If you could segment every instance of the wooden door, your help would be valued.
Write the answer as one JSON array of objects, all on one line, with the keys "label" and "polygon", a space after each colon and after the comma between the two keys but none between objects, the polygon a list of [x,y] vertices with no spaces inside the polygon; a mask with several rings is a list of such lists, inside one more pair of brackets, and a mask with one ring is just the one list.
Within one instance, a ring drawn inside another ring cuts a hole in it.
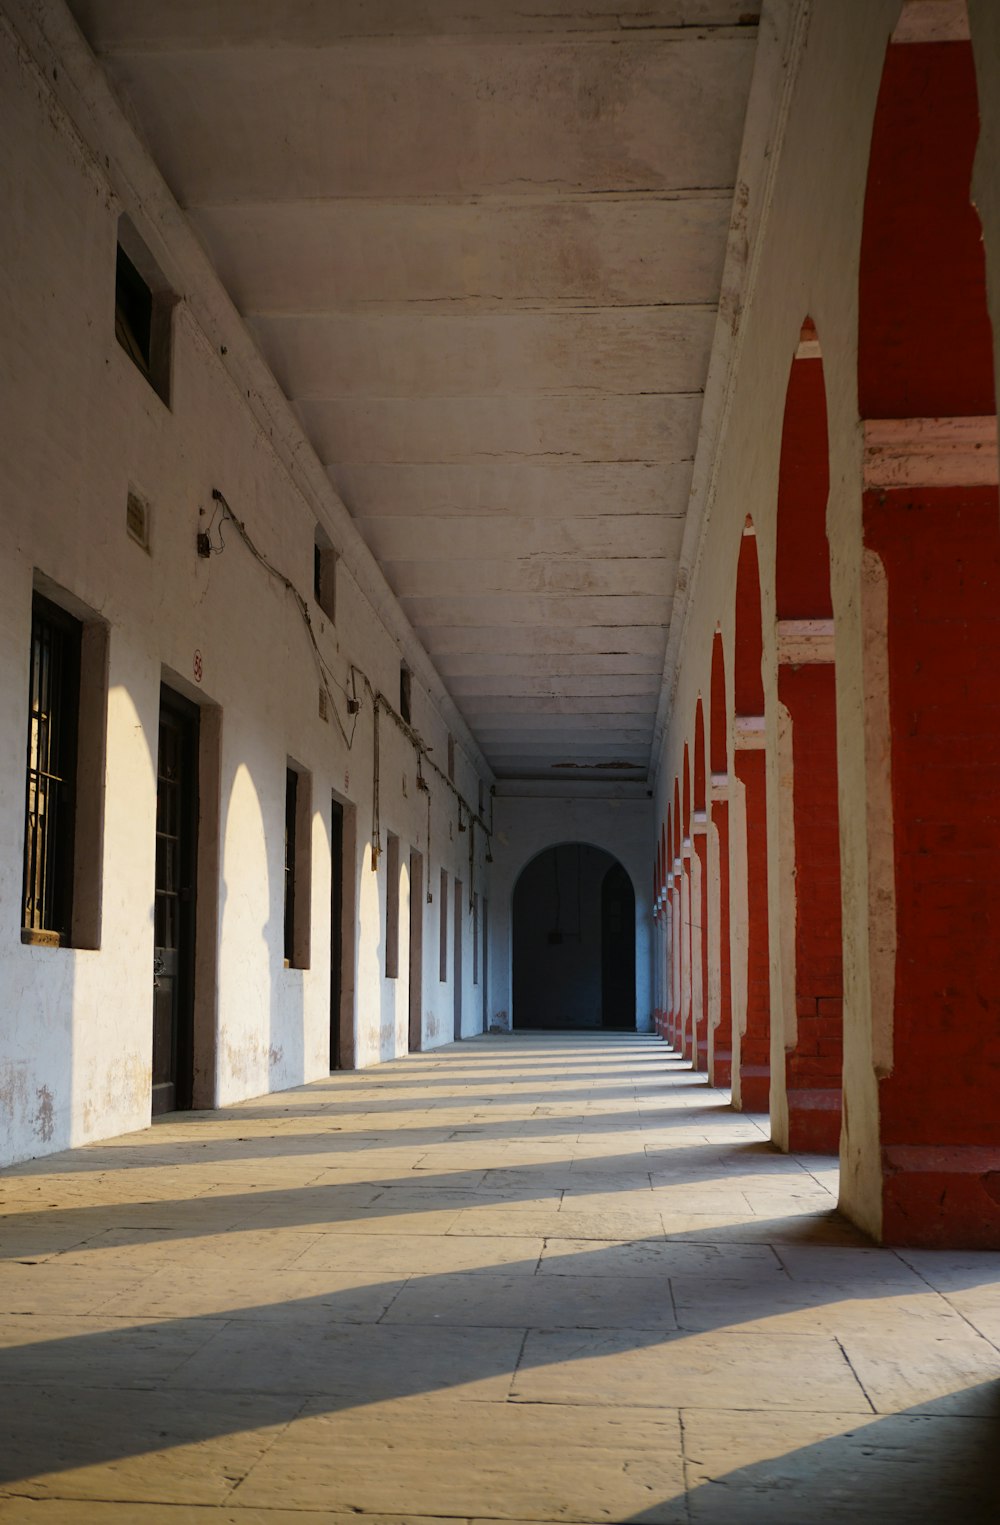
[{"label": "wooden door", "polygon": [[195,939],[198,797],[198,708],[170,690],[162,688],[158,746],[154,918],[152,1109],[153,1115],[191,1107],[193,1072],[193,983]]}]

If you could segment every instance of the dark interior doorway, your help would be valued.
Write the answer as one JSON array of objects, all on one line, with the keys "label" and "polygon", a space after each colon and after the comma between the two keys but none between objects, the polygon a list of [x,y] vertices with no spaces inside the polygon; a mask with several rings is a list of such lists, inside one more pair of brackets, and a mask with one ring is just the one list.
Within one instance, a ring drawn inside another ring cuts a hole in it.
[{"label": "dark interior doorway", "polygon": [[331,829],[330,990],[330,1071],[342,1068],[341,1015],[343,985],[342,972],[343,937],[342,933],[343,917],[344,809],[336,798],[332,799]]},{"label": "dark interior doorway", "polygon": [[518,1029],[635,1029],[635,902],[630,877],[613,855],[586,843],[567,843],[544,850],[524,868],[515,887],[513,901],[513,1026]]},{"label": "dark interior doorway", "polygon": [[165,686],[161,688],[158,749],[154,915],[152,1115],[191,1108],[193,1083],[194,1017],[194,972],[197,862],[199,710],[196,706]]}]

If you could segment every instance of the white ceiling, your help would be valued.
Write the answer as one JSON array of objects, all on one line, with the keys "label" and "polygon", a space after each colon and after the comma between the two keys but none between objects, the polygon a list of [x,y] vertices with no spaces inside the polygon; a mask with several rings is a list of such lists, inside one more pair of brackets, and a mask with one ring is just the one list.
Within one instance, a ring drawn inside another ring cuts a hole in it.
[{"label": "white ceiling", "polygon": [[71,0],[71,7],[304,425],[307,433],[498,777],[639,778],[646,776],[754,52],[759,0],[622,0],[608,11],[574,0]]}]

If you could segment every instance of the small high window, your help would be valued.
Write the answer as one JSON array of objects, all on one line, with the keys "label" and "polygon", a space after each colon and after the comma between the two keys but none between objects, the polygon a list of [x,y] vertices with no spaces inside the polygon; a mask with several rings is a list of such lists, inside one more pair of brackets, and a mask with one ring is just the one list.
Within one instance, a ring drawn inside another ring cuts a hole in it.
[{"label": "small high window", "polygon": [[453,735],[449,734],[447,744],[447,773],[449,780],[454,781],[455,775],[455,740]]},{"label": "small high window", "polygon": [[115,334],[120,345],[164,402],[170,406],[170,372],[172,315],[175,299],[151,255],[128,219],[123,217],[119,223],[115,281]]},{"label": "small high window", "polygon": [[325,531],[317,524],[314,539],[313,574],[313,591],[316,604],[331,621],[335,621],[336,615],[337,566],[338,557]]},{"label": "small high window", "polygon": [[403,663],[400,668],[400,681],[399,704],[400,715],[405,724],[411,724],[411,670]]},{"label": "small high window", "polygon": [[284,957],[287,967],[308,968],[310,961],[311,861],[310,844],[311,802],[311,779],[309,773],[288,765],[286,773],[284,857]]}]

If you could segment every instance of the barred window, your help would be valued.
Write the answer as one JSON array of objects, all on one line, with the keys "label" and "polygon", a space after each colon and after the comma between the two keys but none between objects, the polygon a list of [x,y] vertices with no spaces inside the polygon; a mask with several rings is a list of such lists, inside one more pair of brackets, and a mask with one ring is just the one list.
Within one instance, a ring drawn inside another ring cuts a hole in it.
[{"label": "barred window", "polygon": [[22,925],[26,940],[68,944],[71,932],[74,855],[81,637],[82,625],[66,612],[37,593],[33,597],[30,666]]},{"label": "barred window", "polygon": [[284,959],[287,967],[303,969],[310,967],[311,879],[311,815],[312,795],[311,774],[289,759],[286,768],[284,863]]}]

